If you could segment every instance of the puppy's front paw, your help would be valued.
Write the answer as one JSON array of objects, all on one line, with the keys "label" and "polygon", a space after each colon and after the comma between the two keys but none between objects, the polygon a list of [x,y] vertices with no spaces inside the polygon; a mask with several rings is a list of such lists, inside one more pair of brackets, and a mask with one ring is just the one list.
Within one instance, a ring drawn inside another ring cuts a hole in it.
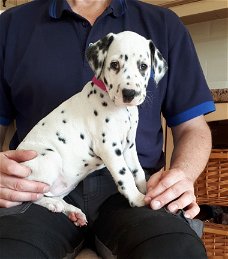
[{"label": "puppy's front paw", "polygon": [[139,193],[136,198],[130,200],[129,202],[131,206],[132,207],[136,207],[134,206],[140,207],[145,206],[145,200],[144,202],[145,195],[144,195],[140,193]]}]

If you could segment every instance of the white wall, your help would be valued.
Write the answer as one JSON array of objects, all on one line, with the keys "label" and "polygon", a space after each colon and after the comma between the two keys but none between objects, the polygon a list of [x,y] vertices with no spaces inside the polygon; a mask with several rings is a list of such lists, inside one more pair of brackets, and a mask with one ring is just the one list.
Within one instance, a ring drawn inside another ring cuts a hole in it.
[{"label": "white wall", "polygon": [[206,78],[210,88],[214,89],[217,88],[228,88],[228,18],[224,19],[220,19],[201,23],[196,24],[186,25],[193,39],[200,61],[202,67]]}]

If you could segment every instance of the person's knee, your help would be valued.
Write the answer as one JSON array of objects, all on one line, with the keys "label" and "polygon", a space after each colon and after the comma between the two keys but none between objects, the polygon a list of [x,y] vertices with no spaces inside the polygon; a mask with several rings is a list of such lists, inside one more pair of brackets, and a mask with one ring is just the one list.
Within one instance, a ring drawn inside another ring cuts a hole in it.
[{"label": "person's knee", "polygon": [[23,258],[32,259],[45,259],[48,257],[38,248],[28,243],[19,241],[17,240],[4,239],[0,239],[0,242],[1,258],[8,259],[25,259]]},{"label": "person's knee", "polygon": [[188,234],[182,233],[174,233],[172,234],[166,234],[159,236],[157,236],[147,240],[136,246],[130,251],[128,255],[124,255],[120,254],[117,258],[132,259],[149,259],[153,258],[160,259],[167,259],[165,258],[174,259],[202,259],[207,258],[204,246],[200,240],[194,236]]},{"label": "person's knee", "polygon": [[[106,201],[101,209],[99,216],[94,225],[94,231],[101,242],[106,247],[115,255],[119,258],[127,258],[132,259],[133,251],[138,255],[133,258],[143,258],[141,252],[145,250],[149,253],[145,258],[159,258],[159,254],[163,255],[167,251],[169,259],[172,254],[172,249],[176,248],[176,253],[180,252],[182,258],[187,258],[188,251],[195,254],[188,258],[206,258],[204,246],[202,242],[195,232],[193,231],[185,220],[162,209],[155,211],[145,207],[140,207],[130,208],[126,200],[123,197],[115,195]],[[149,244],[148,249],[143,249],[143,246],[147,246]],[[139,250],[135,250],[138,246]],[[156,256],[153,255],[157,251]]]},{"label": "person's knee", "polygon": [[[82,228],[76,228],[74,224],[62,213],[53,213],[41,206],[33,204],[23,212],[0,217],[0,231],[1,235],[0,240],[0,255],[5,254],[0,258],[11,258],[9,259],[17,258],[63,258],[66,254],[74,252],[75,248],[79,247],[84,239],[85,233]],[[21,257],[17,255],[22,253]]]}]

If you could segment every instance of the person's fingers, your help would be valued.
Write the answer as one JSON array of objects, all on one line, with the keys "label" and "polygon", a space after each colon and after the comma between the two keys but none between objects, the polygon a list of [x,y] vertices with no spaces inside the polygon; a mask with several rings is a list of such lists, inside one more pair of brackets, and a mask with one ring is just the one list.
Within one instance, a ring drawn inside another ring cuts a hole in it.
[{"label": "person's fingers", "polygon": [[10,175],[13,175],[19,177],[27,177],[31,172],[30,168],[29,168],[22,164],[19,164],[19,162],[23,162],[31,159],[35,157],[36,156],[36,152],[32,151],[17,150],[15,151],[10,151],[2,152],[0,155],[0,172],[3,173]]},{"label": "person's fingers", "polygon": [[15,202],[35,201],[39,199],[44,195],[40,193],[38,193],[22,192],[16,191],[9,189],[5,188],[1,188],[1,200],[5,200]]},{"label": "person's fingers", "polygon": [[170,212],[175,213],[180,209],[184,209],[185,208],[191,204],[193,203],[191,202],[195,202],[196,199],[193,192],[189,191],[186,192],[177,199],[170,203],[167,207]]},{"label": "person's fingers", "polygon": [[192,219],[197,215],[199,214],[200,210],[200,208],[196,202],[194,202],[190,204],[185,211],[184,215],[186,218],[190,218]]},{"label": "person's fingers", "polygon": [[[164,172],[159,172],[158,171],[157,176],[154,177],[154,175],[149,179],[148,186],[148,191],[146,194],[145,201],[147,202],[152,200],[163,194],[165,192],[170,188],[172,187],[171,192],[177,192],[177,190],[172,186],[175,186],[176,183],[182,180],[182,176],[177,173],[173,172],[168,172],[162,171]],[[173,198],[177,198],[178,196],[174,193],[172,194],[171,194]],[[166,204],[173,200],[168,199],[170,200],[166,202],[165,203]],[[156,207],[158,207],[158,203],[156,202],[154,203],[157,203]],[[180,194],[182,193],[178,192],[180,196]],[[167,194],[170,195],[170,193]],[[162,202],[163,205],[164,202]]]},{"label": "person's fingers", "polygon": [[36,157],[37,155],[36,151],[30,150],[8,150],[10,151],[3,152],[9,159],[14,160],[18,162],[24,162],[28,160],[30,160]]},{"label": "person's fingers", "polygon": [[16,206],[22,204],[22,202],[15,202],[4,200],[5,199],[0,199],[0,208],[8,208]]},{"label": "person's fingers", "polygon": [[162,175],[162,173],[164,172],[160,171],[156,173],[151,176],[147,182],[147,193],[154,189],[158,184],[160,182]]},{"label": "person's fingers", "polygon": [[2,175],[1,178],[0,187],[9,189],[21,192],[41,193],[44,193],[49,191],[49,185],[45,184],[45,183],[23,179],[16,177],[6,175]]},{"label": "person's fingers", "polygon": [[[167,188],[164,192],[152,199],[151,203],[151,207],[154,209],[159,209],[165,205],[175,200],[177,200],[181,199],[181,200],[180,202],[183,202],[184,199],[185,203],[186,203],[187,200],[190,200],[190,203],[186,204],[184,207],[188,205],[192,202],[192,195],[193,191],[192,188],[192,184],[185,179],[185,180],[180,181],[171,186]],[[182,199],[181,198],[183,194],[184,196],[183,195],[183,199]],[[188,195],[184,195],[185,194],[186,192]]]}]

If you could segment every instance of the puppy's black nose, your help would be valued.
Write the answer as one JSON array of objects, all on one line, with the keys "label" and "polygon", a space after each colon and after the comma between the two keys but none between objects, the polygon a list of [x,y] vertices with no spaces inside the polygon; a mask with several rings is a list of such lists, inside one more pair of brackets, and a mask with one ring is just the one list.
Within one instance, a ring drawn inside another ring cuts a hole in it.
[{"label": "puppy's black nose", "polygon": [[123,89],[122,92],[123,97],[123,101],[126,103],[130,103],[134,98],[136,95],[136,91],[131,89]]}]

